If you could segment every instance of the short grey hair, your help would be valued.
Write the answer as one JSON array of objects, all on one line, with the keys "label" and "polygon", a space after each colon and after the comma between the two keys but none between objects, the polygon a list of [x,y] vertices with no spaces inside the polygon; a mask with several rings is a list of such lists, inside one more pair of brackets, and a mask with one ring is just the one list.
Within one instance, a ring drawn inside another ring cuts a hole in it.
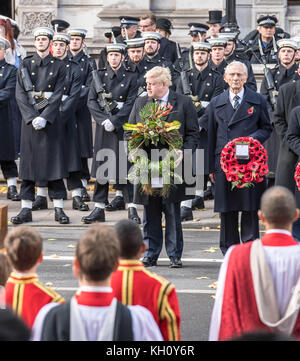
[{"label": "short grey hair", "polygon": [[172,79],[170,69],[166,67],[156,66],[150,70],[146,73],[144,77],[147,79],[148,77],[152,77],[156,79],[159,82],[165,82],[169,88],[172,84]]},{"label": "short grey hair", "polygon": [[239,66],[243,68],[244,73],[248,76],[248,69],[246,65],[245,64],[245,63],[238,61],[233,61],[227,65],[225,69],[225,73],[223,74],[227,74],[230,68],[234,66]]}]

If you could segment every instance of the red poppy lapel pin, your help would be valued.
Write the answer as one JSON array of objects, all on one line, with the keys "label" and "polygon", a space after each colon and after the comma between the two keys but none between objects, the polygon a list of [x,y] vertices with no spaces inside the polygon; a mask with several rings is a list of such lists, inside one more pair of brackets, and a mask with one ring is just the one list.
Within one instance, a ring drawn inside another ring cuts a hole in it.
[{"label": "red poppy lapel pin", "polygon": [[248,109],[248,114],[250,114],[248,115],[253,114],[254,108],[253,106]]}]

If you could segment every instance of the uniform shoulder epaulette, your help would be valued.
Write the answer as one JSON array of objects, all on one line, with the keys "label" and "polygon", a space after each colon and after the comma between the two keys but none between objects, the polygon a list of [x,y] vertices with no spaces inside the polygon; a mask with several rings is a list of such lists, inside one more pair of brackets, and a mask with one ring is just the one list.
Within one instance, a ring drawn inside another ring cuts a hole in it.
[{"label": "uniform shoulder epaulette", "polygon": [[26,56],[22,61],[24,63],[28,63],[33,57],[33,55],[28,55],[30,56]]},{"label": "uniform shoulder epaulette", "polygon": [[181,54],[188,52],[189,52],[189,48],[182,48],[181,50]]},{"label": "uniform shoulder epaulette", "polygon": [[33,57],[33,53],[32,55],[29,55],[24,58],[23,61],[27,59],[31,59]]}]

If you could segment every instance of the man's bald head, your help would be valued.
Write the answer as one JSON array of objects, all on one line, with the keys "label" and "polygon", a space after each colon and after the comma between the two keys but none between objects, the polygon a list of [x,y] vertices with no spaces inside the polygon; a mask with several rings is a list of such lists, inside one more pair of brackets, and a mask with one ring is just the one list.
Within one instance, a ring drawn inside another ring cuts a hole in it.
[{"label": "man's bald head", "polygon": [[271,225],[275,228],[285,228],[294,222],[295,215],[297,214],[295,198],[292,192],[286,188],[281,186],[275,186],[268,189],[263,195],[261,199],[261,211],[263,216],[269,225]]}]

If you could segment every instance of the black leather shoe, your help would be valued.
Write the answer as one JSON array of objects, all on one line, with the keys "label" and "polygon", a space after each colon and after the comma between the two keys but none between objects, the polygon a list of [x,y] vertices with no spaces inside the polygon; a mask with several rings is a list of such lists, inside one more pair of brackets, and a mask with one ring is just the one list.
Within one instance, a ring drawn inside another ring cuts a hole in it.
[{"label": "black leather shoe", "polygon": [[142,260],[142,264],[143,263],[145,267],[150,267],[155,266],[157,265],[157,261],[158,260],[147,257],[144,257]]},{"label": "black leather shoe", "polygon": [[198,196],[194,196],[196,197],[192,200],[192,210],[200,209],[200,210],[205,208],[204,201],[203,197]]},{"label": "black leather shoe", "polygon": [[214,199],[213,188],[214,187],[210,186],[204,191],[204,200],[210,200]]},{"label": "black leather shoe", "polygon": [[170,257],[170,266],[168,267],[173,268],[182,268],[182,262],[180,258],[176,258]]},{"label": "black leather shoe", "polygon": [[11,218],[11,222],[14,224],[21,224],[29,222],[32,222],[32,213],[30,208],[22,208],[22,209],[18,215],[14,217]]},{"label": "black leather shoe", "polygon": [[137,211],[135,207],[129,207],[128,210],[128,219],[130,219],[134,221],[138,224],[141,224],[141,220],[139,216],[138,215]]},{"label": "black leather shoe", "polygon": [[12,185],[8,187],[7,194],[7,199],[9,199],[13,201],[20,201],[21,199],[17,191],[17,187],[13,185]]},{"label": "black leather shoe", "polygon": [[91,212],[89,216],[82,217],[82,222],[86,224],[90,224],[96,222],[105,222],[105,214],[104,209],[98,208],[100,207],[95,207],[93,211]]},{"label": "black leather shoe", "polygon": [[57,221],[61,224],[68,224],[70,223],[69,218],[64,212],[62,208],[55,207],[54,209],[55,211],[55,221]]},{"label": "black leather shoe", "polygon": [[47,197],[39,196],[38,195],[32,205],[32,211],[48,209],[48,206]]},{"label": "black leather shoe", "polygon": [[89,211],[89,206],[85,203],[83,202],[81,197],[80,196],[77,196],[73,197],[73,199],[72,208],[76,210],[83,211]]},{"label": "black leather shoe", "polygon": [[90,197],[86,189],[87,188],[82,188],[82,194],[81,198],[83,202],[90,202]]},{"label": "black leather shoe", "polygon": [[110,211],[125,210],[125,205],[124,198],[120,196],[117,196],[112,200],[113,201],[104,208],[108,211]]},{"label": "black leather shoe", "polygon": [[193,220],[193,214],[192,209],[184,206],[182,207],[181,208],[181,219],[182,223],[184,221],[188,221]]}]

